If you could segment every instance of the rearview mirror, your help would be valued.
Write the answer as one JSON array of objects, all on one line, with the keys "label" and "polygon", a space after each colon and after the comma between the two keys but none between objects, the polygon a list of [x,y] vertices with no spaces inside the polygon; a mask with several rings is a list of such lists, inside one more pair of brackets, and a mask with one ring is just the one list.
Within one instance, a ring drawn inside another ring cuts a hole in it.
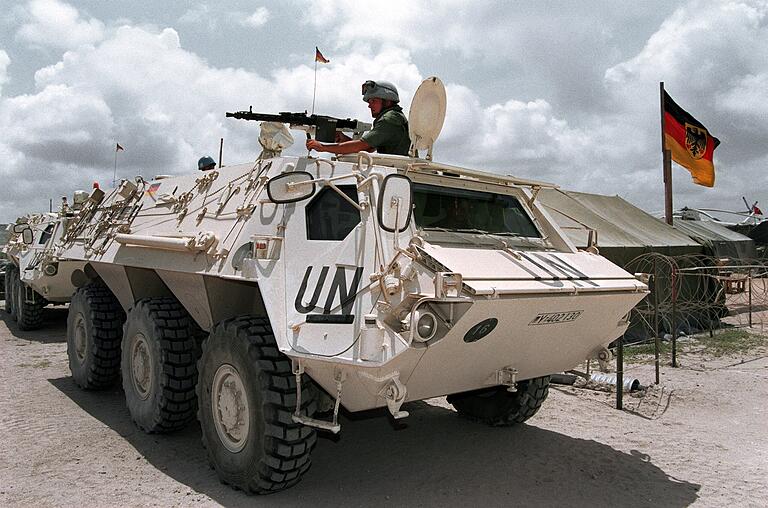
[{"label": "rearview mirror", "polygon": [[31,228],[27,226],[26,228],[21,231],[21,235],[22,241],[24,244],[29,245],[33,243],[33,233]]},{"label": "rearview mirror", "polygon": [[281,174],[270,179],[267,184],[267,193],[269,198],[272,202],[280,204],[297,202],[308,198],[314,194],[315,190],[315,183],[311,174],[304,171],[295,171]]},{"label": "rearview mirror", "polygon": [[25,223],[15,224],[12,227],[12,231],[16,234],[21,235],[21,239],[24,244],[28,245],[33,242],[33,234],[32,230],[29,225]]},{"label": "rearview mirror", "polygon": [[412,191],[410,179],[403,175],[395,174],[391,174],[384,178],[379,196],[377,210],[377,215],[380,226],[387,232],[402,232],[409,226],[411,217],[412,207]]}]

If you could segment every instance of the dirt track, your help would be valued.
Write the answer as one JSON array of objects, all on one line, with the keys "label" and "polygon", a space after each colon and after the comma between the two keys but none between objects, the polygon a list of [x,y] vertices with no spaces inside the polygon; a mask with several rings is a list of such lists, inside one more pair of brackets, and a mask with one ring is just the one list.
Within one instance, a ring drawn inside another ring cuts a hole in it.
[{"label": "dirt track", "polygon": [[[652,389],[644,399],[628,399],[629,412],[613,410],[613,394],[556,386],[540,412],[527,424],[512,428],[490,428],[461,419],[439,399],[406,407],[412,414],[403,428],[394,429],[384,411],[343,418],[339,439],[323,434],[313,455],[313,467],[297,487],[268,497],[249,497],[218,482],[205,457],[197,424],[171,436],[144,435],[132,425],[119,388],[108,392],[79,391],[69,376],[64,335],[66,310],[48,310],[46,326],[37,332],[21,332],[0,313],[0,398],[0,506],[178,506],[201,505],[250,506],[499,506],[504,505],[593,506],[767,506],[768,498],[768,359],[756,352],[746,363],[730,366],[740,358],[702,362],[683,357],[683,369],[664,368],[661,388]],[[628,372],[648,384],[652,379],[652,369],[637,365]]]}]

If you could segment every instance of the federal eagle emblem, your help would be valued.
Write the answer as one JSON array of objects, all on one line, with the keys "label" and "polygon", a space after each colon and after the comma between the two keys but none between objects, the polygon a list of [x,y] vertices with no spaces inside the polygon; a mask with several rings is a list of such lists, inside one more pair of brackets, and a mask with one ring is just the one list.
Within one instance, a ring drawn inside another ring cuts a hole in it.
[{"label": "federal eagle emblem", "polygon": [[693,159],[701,159],[706,151],[707,143],[707,133],[706,129],[696,126],[687,123],[685,126],[686,133],[685,144],[686,148]]}]

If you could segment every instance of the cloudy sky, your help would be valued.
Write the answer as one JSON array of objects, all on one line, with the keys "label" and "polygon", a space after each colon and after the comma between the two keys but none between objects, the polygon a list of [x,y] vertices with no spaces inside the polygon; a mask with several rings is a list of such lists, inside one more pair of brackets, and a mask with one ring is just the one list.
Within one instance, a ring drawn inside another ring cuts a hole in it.
[{"label": "cloudy sky", "polygon": [[503,2],[499,1],[333,0],[254,2],[231,0],[191,3],[179,1],[0,0],[0,222],[12,220],[21,212],[46,210],[49,201],[98,181],[107,186],[112,178],[116,141],[126,148],[118,157],[118,176],[176,174],[195,170],[197,158],[206,153],[217,157],[220,138],[224,138],[224,164],[250,161],[259,154],[257,124],[224,118],[224,112],[254,107],[255,112],[302,111],[311,108],[315,44],[331,62],[318,68],[316,113],[370,119],[360,96],[360,84],[367,79],[387,79],[398,84],[405,109],[422,78],[437,74],[446,84],[448,95],[447,121],[435,148],[435,160],[556,183],[568,189],[618,195],[651,212],[663,209],[659,120],[659,80],[676,101],[723,141],[715,153],[717,181],[713,190],[694,185],[685,169],[673,166],[675,206],[742,208],[741,197],[768,205],[768,0],[721,0],[617,2],[613,0]]}]

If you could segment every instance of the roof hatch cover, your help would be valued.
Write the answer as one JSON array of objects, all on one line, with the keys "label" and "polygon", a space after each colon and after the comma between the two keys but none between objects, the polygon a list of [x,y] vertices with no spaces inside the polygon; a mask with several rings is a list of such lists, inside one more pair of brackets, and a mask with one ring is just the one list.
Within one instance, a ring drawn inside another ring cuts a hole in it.
[{"label": "roof hatch cover", "polygon": [[427,159],[432,160],[432,148],[440,133],[444,122],[447,102],[445,87],[439,78],[433,76],[424,80],[417,90],[412,100],[409,113],[409,132],[411,140],[411,155],[414,156],[416,150],[427,150]]}]

